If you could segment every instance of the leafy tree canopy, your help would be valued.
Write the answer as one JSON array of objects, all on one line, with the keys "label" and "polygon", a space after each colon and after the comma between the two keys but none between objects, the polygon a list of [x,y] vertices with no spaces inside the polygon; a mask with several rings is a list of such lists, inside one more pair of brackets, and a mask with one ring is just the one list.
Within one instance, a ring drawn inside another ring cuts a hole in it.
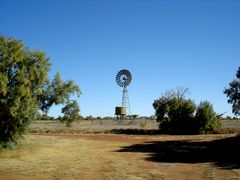
[{"label": "leafy tree canopy", "polygon": [[200,102],[199,106],[197,107],[196,114],[195,118],[196,118],[197,127],[199,132],[203,132],[207,130],[211,130],[215,128],[217,128],[221,126],[221,124],[219,120],[220,116],[218,115],[214,112],[212,104],[211,104],[207,101],[202,101],[204,102]]},{"label": "leafy tree canopy", "polygon": [[48,58],[46,57],[45,53],[37,50],[31,50],[24,46],[24,45],[21,41],[11,38],[7,38],[3,36],[0,36],[0,144],[5,144],[10,141],[16,141],[19,136],[24,133],[29,124],[35,117],[40,106],[41,110],[48,110],[51,105],[64,103],[68,101],[71,94],[75,92],[79,95],[80,91],[79,87],[72,81],[62,82],[58,73],[52,82],[48,78],[48,74],[51,65]]},{"label": "leafy tree canopy", "polygon": [[79,86],[75,85],[73,80],[68,81],[64,82],[62,81],[59,73],[57,73],[54,78],[50,83],[49,79],[45,84],[42,85],[42,92],[38,97],[40,101],[40,107],[43,112],[47,113],[49,109],[53,104],[57,105],[59,104],[63,104],[69,101],[70,99],[71,94],[75,93],[79,96],[81,92]]},{"label": "leafy tree canopy", "polygon": [[71,101],[67,102],[66,106],[62,108],[62,112],[64,115],[63,119],[64,119],[65,122],[66,120],[66,126],[69,127],[70,127],[72,122],[75,120],[80,118],[79,111],[80,113],[80,111],[77,101],[75,101],[69,102]]},{"label": "leafy tree canopy", "polygon": [[235,115],[240,116],[240,67],[239,67],[236,74],[237,79],[236,79],[229,83],[229,88],[226,88],[224,91],[225,95],[226,94],[228,98],[228,103],[232,104],[232,111]]}]

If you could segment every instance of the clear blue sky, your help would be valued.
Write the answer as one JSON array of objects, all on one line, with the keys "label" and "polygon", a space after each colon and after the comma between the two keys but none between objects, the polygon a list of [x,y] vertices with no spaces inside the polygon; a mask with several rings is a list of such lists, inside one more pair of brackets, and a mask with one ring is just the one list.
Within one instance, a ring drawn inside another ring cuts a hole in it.
[{"label": "clear blue sky", "polygon": [[[133,81],[129,88],[129,94],[132,113],[142,115],[154,115],[152,104],[154,100],[158,98],[167,90],[181,86],[188,87],[191,91],[188,97],[194,99],[197,104],[203,100],[209,100],[213,105],[217,113],[227,112],[227,115],[231,115],[231,105],[227,104],[227,99],[223,91],[230,81],[235,78],[236,71],[240,64],[240,0],[120,0],[0,0],[0,35],[21,39],[31,49],[39,49],[45,52],[50,58],[52,65],[50,76],[59,71],[64,80],[73,79],[80,86],[83,93],[78,100],[83,116],[91,115],[96,116],[114,116],[114,106],[121,105],[122,90],[115,82],[115,76],[118,71],[124,68],[130,70],[133,76]],[[60,114],[60,107],[53,107],[49,114],[56,116]]]}]

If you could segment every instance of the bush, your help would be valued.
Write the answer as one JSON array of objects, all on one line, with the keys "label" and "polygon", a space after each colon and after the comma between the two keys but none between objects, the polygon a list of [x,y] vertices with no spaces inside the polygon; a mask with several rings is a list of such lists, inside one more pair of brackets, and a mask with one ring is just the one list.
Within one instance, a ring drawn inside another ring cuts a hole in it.
[{"label": "bush", "polygon": [[215,112],[214,113],[213,107],[209,102],[205,101],[203,102],[202,101],[198,107],[197,106],[196,114],[196,118],[195,116],[198,128],[197,126],[199,132],[203,132],[207,131],[212,130],[215,128],[219,128],[221,126],[220,119]]},{"label": "bush", "polygon": [[175,91],[171,90],[166,92],[162,97],[157,100],[155,100],[153,104],[159,125],[160,130],[164,133],[185,134],[194,134],[220,127],[220,123],[219,118],[213,110],[212,105],[208,102],[201,102],[197,109],[195,103],[190,99],[186,99],[185,96],[187,89],[182,88]]},{"label": "bush", "polygon": [[88,115],[90,116],[85,117],[85,120],[93,120],[94,119],[92,115]]},{"label": "bush", "polygon": [[80,111],[77,101],[73,100],[75,101],[69,102],[71,101],[67,102],[66,106],[62,108],[62,113],[64,114],[63,119],[66,123],[67,128],[68,127],[71,127],[72,122],[75,120],[79,119],[80,117],[79,113]]},{"label": "bush", "polygon": [[35,120],[55,120],[55,118],[51,116],[48,116],[48,115],[44,113],[42,114],[38,113],[36,116]]},{"label": "bush", "polygon": [[192,100],[188,99],[180,99],[174,98],[170,100],[169,108],[170,110],[168,114],[171,123],[170,124],[170,130],[175,132],[176,133],[181,133],[179,134],[186,133],[193,133],[194,131],[194,123],[195,123],[193,114],[196,107],[195,103]]}]

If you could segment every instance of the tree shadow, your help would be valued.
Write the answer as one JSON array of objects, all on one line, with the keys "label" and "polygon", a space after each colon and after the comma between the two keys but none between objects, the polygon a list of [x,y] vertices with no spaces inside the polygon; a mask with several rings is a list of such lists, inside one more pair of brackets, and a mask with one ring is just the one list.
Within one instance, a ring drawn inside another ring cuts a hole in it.
[{"label": "tree shadow", "polygon": [[110,133],[117,134],[133,135],[159,135],[163,133],[158,129],[132,129],[128,128],[130,129],[114,129],[110,130]]},{"label": "tree shadow", "polygon": [[226,138],[212,141],[179,141],[173,140],[175,141],[155,141],[147,142],[143,144],[137,144],[129,146],[123,147],[117,152],[138,152],[147,153],[151,156],[145,159],[151,161],[157,162],[178,163],[192,163],[190,164],[199,163],[212,163],[218,167],[226,169],[240,169],[240,135],[235,137]]}]

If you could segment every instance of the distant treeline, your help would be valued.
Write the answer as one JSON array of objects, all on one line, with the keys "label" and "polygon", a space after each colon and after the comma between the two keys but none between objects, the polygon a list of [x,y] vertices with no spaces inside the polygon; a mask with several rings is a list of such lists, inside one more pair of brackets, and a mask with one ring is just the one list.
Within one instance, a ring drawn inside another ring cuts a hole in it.
[{"label": "distant treeline", "polygon": [[223,118],[220,119],[225,120],[240,120],[240,118],[233,116],[235,117],[227,116]]},{"label": "distant treeline", "polygon": [[[112,120],[117,118],[113,116],[104,116],[106,117],[97,116],[95,117],[91,115],[90,115],[85,117],[83,116],[79,116],[79,118],[75,120],[77,121],[86,120],[88,121],[91,120]],[[36,120],[57,120],[62,121],[64,117],[63,116],[59,116],[56,118],[52,116],[50,116],[46,114],[38,114],[35,119]],[[143,116],[133,115],[129,115],[125,118],[128,119],[139,119],[152,120],[156,120],[156,116],[152,115],[153,116]]]}]

